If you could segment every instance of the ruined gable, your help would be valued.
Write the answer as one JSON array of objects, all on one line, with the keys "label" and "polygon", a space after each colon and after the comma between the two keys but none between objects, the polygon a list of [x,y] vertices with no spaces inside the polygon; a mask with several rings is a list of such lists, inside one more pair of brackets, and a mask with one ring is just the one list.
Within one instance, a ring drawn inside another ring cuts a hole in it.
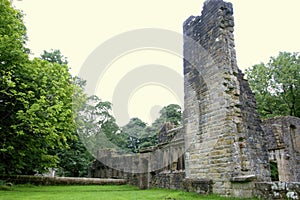
[{"label": "ruined gable", "polygon": [[231,195],[235,192],[232,183],[239,180],[244,180],[243,177],[250,177],[254,180],[264,181],[269,180],[269,170],[268,159],[264,137],[264,133],[260,125],[260,120],[256,110],[256,104],[252,93],[247,82],[243,79],[243,75],[237,66],[234,42],[233,30],[234,25],[232,4],[219,0],[211,0],[205,2],[201,16],[191,16],[184,24],[184,57],[185,101],[184,122],[186,157],[186,176],[191,179],[204,178],[212,179],[214,183],[213,192],[218,194]]}]

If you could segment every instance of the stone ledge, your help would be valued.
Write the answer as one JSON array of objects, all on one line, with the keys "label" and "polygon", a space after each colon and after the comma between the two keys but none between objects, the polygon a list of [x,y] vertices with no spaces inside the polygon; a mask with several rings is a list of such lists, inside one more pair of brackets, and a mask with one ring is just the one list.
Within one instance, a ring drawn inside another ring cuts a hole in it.
[{"label": "stone ledge", "polygon": [[127,181],[124,179],[108,179],[92,178],[88,178],[68,177],[54,177],[42,176],[38,176],[20,175],[8,176],[2,175],[4,176],[0,176],[0,179],[5,181],[14,183],[15,184],[27,184],[27,183],[39,185],[120,185],[127,184]]},{"label": "stone ledge", "polygon": [[231,182],[240,182],[238,183],[243,182],[250,182],[254,180],[256,180],[256,175],[246,175],[244,176],[240,176],[232,177]]}]

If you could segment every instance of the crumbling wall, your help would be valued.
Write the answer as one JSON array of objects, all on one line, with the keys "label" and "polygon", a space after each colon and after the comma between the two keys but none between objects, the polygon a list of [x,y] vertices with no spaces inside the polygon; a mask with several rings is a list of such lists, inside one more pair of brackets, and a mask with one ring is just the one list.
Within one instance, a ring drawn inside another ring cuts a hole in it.
[{"label": "crumbling wall", "polygon": [[240,103],[239,108],[240,106],[242,123],[237,124],[238,137],[238,141],[235,142],[235,146],[238,152],[239,150],[239,155],[235,157],[238,164],[235,169],[235,176],[251,175],[252,174],[256,176],[256,181],[269,181],[270,171],[269,172],[268,155],[267,140],[265,139],[266,135],[262,127],[262,122],[259,115],[257,111],[256,101],[254,95],[251,90],[248,81],[244,79],[244,74],[238,69],[237,79],[238,78],[240,88],[240,92],[239,99]]},{"label": "crumbling wall", "polygon": [[209,0],[204,3],[203,11],[200,16],[192,16],[185,21],[184,26],[184,76],[185,100],[184,121],[185,137],[186,159],[186,176],[190,179],[196,179],[201,178],[212,179],[214,183],[213,188],[214,193],[225,195],[230,195],[234,194],[232,183],[238,177],[244,176],[249,177],[256,177],[253,179],[262,181],[269,180],[269,169],[267,152],[263,138],[264,134],[260,125],[260,120],[255,108],[256,108],[255,101],[247,82],[243,79],[242,75],[237,66],[234,45],[233,29],[234,25],[232,4],[219,0]]},{"label": "crumbling wall", "polygon": [[283,117],[278,117],[267,119],[263,121],[263,127],[266,134],[267,141],[270,161],[271,161],[277,164],[279,177],[279,181],[300,182],[300,118],[289,116],[285,116]]},{"label": "crumbling wall", "polygon": [[99,150],[98,152],[97,159],[90,168],[90,177],[103,178],[107,178],[126,179],[129,184],[138,185],[142,190],[151,187],[160,187],[174,189],[183,189],[183,180],[185,177],[184,145],[183,130],[181,127],[170,129],[164,129],[159,136],[161,139],[160,143],[156,146],[150,147],[137,154],[123,153],[117,152],[113,150]]},{"label": "crumbling wall", "polygon": [[263,183],[257,183],[255,184],[256,188],[256,196],[260,199],[270,200],[279,199],[291,199],[296,200],[300,199],[300,183],[292,182],[271,182],[265,183],[267,182]]},{"label": "crumbling wall", "polygon": [[153,173],[150,180],[151,181],[150,183],[151,187],[159,188],[176,189],[178,190],[183,189],[183,181],[185,178],[185,174],[184,170],[178,170],[174,171],[164,171],[157,173]]}]

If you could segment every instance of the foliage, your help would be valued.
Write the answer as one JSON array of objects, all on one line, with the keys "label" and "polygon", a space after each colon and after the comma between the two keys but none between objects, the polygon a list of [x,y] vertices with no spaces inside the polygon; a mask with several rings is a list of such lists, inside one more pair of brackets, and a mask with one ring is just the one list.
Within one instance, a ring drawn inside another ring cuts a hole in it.
[{"label": "foliage", "polygon": [[111,115],[112,106],[110,102],[101,101],[97,96],[90,96],[80,111],[77,120],[77,128],[80,136],[85,145],[91,153],[96,157],[98,150],[113,149],[117,151],[138,153],[142,149],[148,147],[157,145],[157,134],[166,121],[172,122],[178,126],[181,121],[181,110],[180,106],[173,104],[164,107],[160,112],[160,117],[150,126],[149,126],[139,118],[134,118],[130,119],[129,123],[121,128],[116,124],[116,119]]},{"label": "foliage", "polygon": [[61,54],[60,50],[56,50],[52,49],[49,51],[45,51],[45,49],[43,53],[42,53],[40,57],[42,60],[46,60],[52,63],[57,63],[61,65],[67,65],[68,63],[67,58]]},{"label": "foliage", "polygon": [[[93,159],[93,157],[88,151],[84,145],[79,138],[78,132],[74,130],[72,139],[67,140],[67,146],[59,149],[50,150],[51,154],[58,157],[58,171],[55,175],[70,177],[82,177],[88,175],[88,166]],[[72,98],[72,106],[75,119],[80,109],[83,107],[87,99],[84,91],[84,87],[87,82],[75,76],[72,80],[73,89]],[[42,59],[54,63],[65,66],[68,62],[66,58],[61,53],[59,50],[52,50],[49,52],[45,51],[41,56]],[[77,123],[75,127],[78,127]]]},{"label": "foliage", "polygon": [[181,124],[182,114],[181,107],[179,105],[175,104],[170,104],[170,105],[163,107],[161,111],[160,112],[160,119],[163,118],[165,119],[165,121],[173,123],[175,126],[179,126]]},{"label": "foliage", "polygon": [[77,131],[81,139],[90,152],[95,156],[97,155],[97,151],[101,149],[111,149],[122,150],[126,149],[126,139],[125,135],[120,132],[120,129],[111,113],[112,106],[111,102],[103,101],[98,97],[94,95],[89,97],[79,112],[79,114],[76,120],[77,124]]},{"label": "foliage", "polygon": [[269,64],[260,63],[246,70],[246,74],[251,88],[255,94],[258,106],[258,111],[263,118],[276,116],[281,115],[288,115],[300,117],[300,56],[296,53],[280,52],[277,57],[271,57]]},{"label": "foliage", "polygon": [[[0,19],[0,41],[1,63],[0,61],[1,69],[5,67],[8,71],[14,68],[16,64],[22,63],[28,57],[26,53],[29,53],[29,50],[24,46],[27,40],[26,32],[26,28],[23,22],[23,18],[22,13],[12,8],[8,0],[0,0],[0,14],[1,12]],[[0,74],[3,75],[5,74]]]},{"label": "foliage", "polygon": [[36,171],[43,171],[50,167],[54,167],[58,161],[58,156],[50,154],[49,149],[62,148],[66,146],[67,139],[72,139],[75,128],[74,118],[72,112],[72,99],[73,87],[70,75],[66,65],[62,65],[55,63],[51,63],[39,59],[29,60],[28,55],[28,50],[24,47],[26,40],[26,29],[22,21],[22,15],[17,11],[12,8],[10,2],[5,0],[0,0],[0,10],[1,14],[0,19],[0,67],[1,80],[0,97],[0,108],[1,112],[0,123],[0,157],[1,161],[0,166],[0,173],[11,174],[32,174]]},{"label": "foliage", "polygon": [[160,116],[153,122],[151,126],[147,126],[147,124],[138,118],[133,118],[129,121],[130,122],[123,127],[122,128],[122,132],[126,135],[128,135],[127,146],[132,152],[136,153],[140,151],[142,149],[148,147],[157,145],[157,136],[158,132],[163,128],[164,123],[169,122],[173,123],[175,128],[181,124],[182,113],[181,115],[181,108],[179,105],[175,104],[170,104],[170,105],[163,107],[160,111]]},{"label": "foliage", "polygon": [[132,150],[131,151],[135,153],[139,152],[139,148],[142,138],[146,137],[147,132],[146,134],[145,130],[146,126],[147,126],[145,122],[138,118],[134,118],[130,119],[129,123],[122,127],[122,132],[128,136],[127,143],[128,148]]},{"label": "foliage", "polygon": [[171,104],[169,105],[164,107],[159,111],[160,117],[155,120],[151,126],[152,127],[156,129],[156,131],[158,131],[163,127],[164,123],[169,122],[173,123],[175,127],[177,127],[181,125],[182,115],[181,107],[179,105],[175,104]]},{"label": "foliage", "polygon": [[143,136],[145,134],[144,131],[144,130],[146,127],[147,126],[145,122],[138,118],[134,118],[130,119],[129,123],[125,125],[122,129],[122,131],[127,133],[129,136],[138,138],[139,137]]},{"label": "foliage", "polygon": [[9,1],[4,0],[0,0],[0,25],[1,23],[0,30],[0,76],[2,77],[0,80],[0,113],[1,111],[0,119],[1,123],[0,130],[0,161],[1,159],[0,168],[0,173],[2,173],[7,169],[4,163],[6,158],[5,154],[14,147],[11,144],[6,142],[7,134],[11,134],[11,126],[16,117],[14,113],[16,103],[13,104],[12,102],[17,102],[17,99],[10,89],[16,86],[16,79],[13,72],[17,69],[20,69],[20,64],[26,62],[28,57],[24,45],[26,42],[26,29],[22,21],[22,17],[21,13],[17,11],[12,8]]},{"label": "foliage", "polygon": [[57,155],[59,159],[58,167],[58,171],[56,175],[60,176],[69,177],[85,177],[88,175],[89,165],[94,158],[79,139],[75,140],[69,140],[68,143],[68,148],[63,149],[58,151]]},{"label": "foliage", "polygon": [[276,162],[270,162],[270,166],[271,178],[272,181],[279,181],[278,167]]},{"label": "foliage", "polygon": [[72,94],[73,88],[70,80],[70,76],[67,68],[55,63],[55,64],[37,59],[28,62],[19,70],[14,71],[15,78],[14,86],[10,88],[10,95],[15,97],[15,102],[7,102],[5,106],[9,105],[13,110],[5,120],[2,127],[7,130],[3,136],[2,160],[6,166],[6,173],[16,173],[31,174],[35,171],[42,171],[49,167],[53,167],[58,161],[57,156],[49,154],[49,149],[60,148],[64,147],[68,138],[73,138],[73,134],[75,126],[72,113]]}]

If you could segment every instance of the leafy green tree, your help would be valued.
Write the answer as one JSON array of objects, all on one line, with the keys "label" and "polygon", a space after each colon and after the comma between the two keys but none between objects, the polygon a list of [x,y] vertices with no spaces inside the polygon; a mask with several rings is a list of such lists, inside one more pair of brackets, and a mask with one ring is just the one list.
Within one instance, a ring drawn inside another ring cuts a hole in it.
[{"label": "leafy green tree", "polygon": [[[73,139],[67,140],[67,144],[64,148],[51,150],[52,154],[58,156],[58,171],[57,175],[66,176],[77,177],[88,176],[88,167],[90,163],[93,159],[93,157],[83,144],[79,137],[78,132],[80,124],[76,124],[76,131],[74,131],[74,135]],[[87,96],[84,92],[84,88],[86,84],[86,81],[79,78],[80,77],[75,77],[72,79],[73,89],[73,94],[72,98],[73,102],[72,106],[75,119],[77,119],[77,117],[81,108],[84,107],[85,103],[87,100],[86,96]],[[67,65],[68,61],[62,54],[59,50],[51,50],[50,52],[44,51],[41,57],[42,59],[52,63],[56,63],[62,65]]]},{"label": "leafy green tree", "polygon": [[162,128],[166,122],[170,122],[174,124],[174,127],[177,127],[181,125],[181,121],[182,115],[180,106],[176,104],[170,104],[170,105],[163,107],[160,111],[160,116],[153,122],[151,126],[147,126],[147,124],[138,118],[133,118],[129,121],[130,122],[123,127],[122,128],[122,132],[129,136],[128,137],[127,143],[128,148],[130,148],[132,152],[136,153],[140,151],[142,149],[148,147],[157,145],[157,136],[159,132]]},{"label": "leafy green tree", "polygon": [[300,56],[296,53],[280,52],[277,57],[271,57],[270,61],[267,65],[263,63],[255,65],[245,71],[251,88],[255,94],[258,106],[258,111],[263,118],[271,117],[281,115],[288,115],[300,117]]},{"label": "leafy green tree", "polygon": [[17,120],[16,111],[22,106],[19,100],[20,97],[16,95],[15,89],[18,85],[19,82],[17,74],[22,70],[23,65],[28,63],[28,50],[24,47],[27,39],[26,32],[26,28],[23,23],[22,18],[23,18],[21,13],[13,8],[8,0],[0,0],[0,42],[0,77],[1,75],[0,84],[0,136],[0,173],[7,173],[11,169],[20,168],[20,164],[16,161],[11,159],[15,156],[12,152],[16,152],[15,147],[22,142],[21,138],[17,138],[12,127]]},{"label": "leafy green tree", "polygon": [[75,125],[73,117],[72,106],[72,99],[73,87],[71,83],[70,76],[67,68],[55,63],[53,64],[43,60],[35,59],[23,66],[21,71],[15,70],[16,81],[14,86],[10,88],[10,91],[15,97],[17,101],[8,103],[13,110],[8,119],[10,132],[4,133],[4,143],[8,147],[3,152],[5,163],[6,173],[14,173],[31,174],[35,171],[43,171],[50,167],[54,167],[58,161],[57,155],[50,155],[49,149],[62,148],[66,145],[67,139],[74,138]]},{"label": "leafy green tree", "polygon": [[147,124],[140,119],[138,118],[133,118],[131,119],[130,119],[129,123],[125,125],[122,129],[122,130],[131,136],[138,137],[144,134],[143,133],[143,132],[147,125]]},{"label": "leafy green tree", "polygon": [[172,122],[170,123],[174,124],[174,128],[179,126],[181,125],[182,115],[181,108],[179,105],[175,104],[170,104],[170,105],[163,107],[159,112],[159,117],[153,122],[151,126],[148,126],[146,131],[151,135],[157,135],[158,133],[162,128],[166,122]]},{"label": "leafy green tree", "polygon": [[131,119],[130,119],[129,123],[122,127],[122,130],[123,134],[127,135],[127,147],[132,150],[131,151],[135,153],[139,152],[140,146],[141,143],[143,138],[147,137],[145,130],[147,124],[140,119],[138,118],[133,118]]},{"label": "leafy green tree", "polygon": [[94,158],[79,139],[76,139],[72,140],[68,140],[68,148],[65,148],[56,152],[57,155],[59,159],[59,162],[57,166],[58,170],[57,174],[58,176],[73,177],[86,177],[88,174],[88,170],[89,166],[94,159]]},{"label": "leafy green tree", "polygon": [[52,63],[57,63],[61,65],[66,65],[68,64],[67,57],[63,56],[61,52],[59,51],[61,50],[56,49],[52,49],[49,51],[43,50],[45,51],[41,54],[40,58],[44,60],[46,60]]},{"label": "leafy green tree", "polygon": [[26,38],[26,29],[22,21],[22,15],[17,10],[13,9],[10,2],[6,0],[0,0],[0,70],[1,79],[0,90],[0,109],[1,113],[0,122],[0,174],[32,174],[36,171],[43,171],[50,167],[55,167],[58,161],[58,156],[50,154],[49,149],[62,148],[66,146],[66,141],[73,137],[75,126],[72,110],[72,99],[73,87],[70,75],[68,71],[67,66],[63,66],[56,63],[51,63],[39,59],[29,60],[28,56],[29,50],[25,48]]},{"label": "leafy green tree", "polygon": [[165,122],[169,122],[173,123],[175,127],[181,125],[182,115],[181,107],[179,105],[175,104],[170,104],[170,105],[163,107],[159,112],[160,115],[159,118],[156,119],[152,125],[152,126],[156,126],[157,128],[161,128]]},{"label": "leafy green tree", "polygon": [[0,25],[0,77],[1,75],[0,84],[0,113],[1,111],[0,119],[1,123],[0,132],[1,143],[2,145],[0,151],[7,151],[7,147],[1,139],[5,138],[4,133],[10,132],[10,126],[13,121],[13,116],[15,109],[14,109],[16,104],[11,103],[17,101],[16,97],[11,90],[12,88],[16,87],[17,78],[15,75],[15,71],[20,71],[22,67],[28,60],[28,55],[26,54],[28,51],[24,46],[26,42],[26,28],[23,23],[22,18],[22,14],[18,11],[12,8],[10,2],[7,0],[0,0]]},{"label": "leafy green tree", "polygon": [[111,113],[112,106],[110,102],[103,101],[94,95],[89,97],[79,114],[77,121],[77,129],[81,139],[90,152],[96,157],[98,150],[109,149],[114,149],[118,151],[127,151],[127,142],[126,144],[127,137],[125,134],[121,133],[120,129]]}]

